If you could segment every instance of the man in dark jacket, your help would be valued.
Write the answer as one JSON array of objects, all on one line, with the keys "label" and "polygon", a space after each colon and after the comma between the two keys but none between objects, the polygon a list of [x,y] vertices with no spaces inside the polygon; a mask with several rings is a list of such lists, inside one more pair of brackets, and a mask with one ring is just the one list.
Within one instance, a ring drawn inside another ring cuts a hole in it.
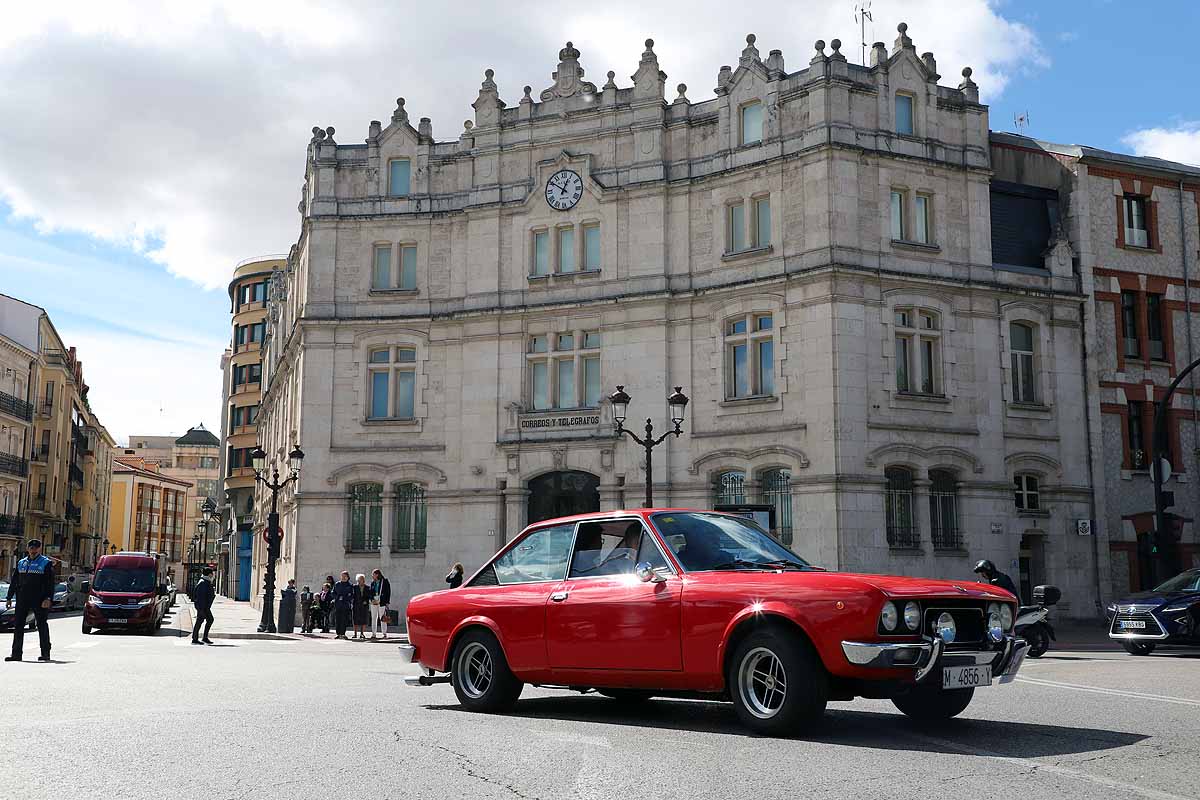
[{"label": "man in dark jacket", "polygon": [[350,623],[354,599],[354,588],[350,581],[349,572],[342,571],[338,582],[332,587],[332,597],[335,617],[336,639],[346,639],[346,630]]},{"label": "man in dark jacket", "polygon": [[[211,609],[215,596],[215,592],[212,581],[213,570],[209,567],[203,567],[202,576],[197,582],[191,593],[191,598],[195,607],[195,620],[192,639],[192,644],[214,644],[208,637],[214,620]],[[205,626],[203,638],[199,638],[202,622]]]},{"label": "man in dark jacket", "polygon": [[42,546],[40,540],[32,539],[27,542],[27,556],[19,561],[12,575],[6,599],[6,607],[12,605],[15,597],[16,607],[14,619],[14,631],[11,656],[5,657],[5,661],[21,661],[26,620],[29,612],[33,611],[38,629],[41,654],[38,661],[49,661],[51,646],[47,620],[56,584],[53,561],[42,553]]},{"label": "man in dark jacket", "polygon": [[377,631],[382,632],[382,637],[386,640],[390,599],[390,583],[378,568],[372,572],[373,580],[371,585],[374,598],[372,602],[372,631],[371,638],[375,640]]},{"label": "man in dark jacket", "polygon": [[316,595],[312,592],[309,586],[305,585],[299,596],[302,614],[302,633],[312,633],[313,609],[314,605],[317,601]]},{"label": "man in dark jacket", "polygon": [[1016,587],[1012,580],[1007,574],[1000,572],[990,560],[980,560],[975,567],[974,572],[982,576],[982,579],[992,585],[1004,589],[1008,591],[1018,598],[1018,605],[1021,601]]}]

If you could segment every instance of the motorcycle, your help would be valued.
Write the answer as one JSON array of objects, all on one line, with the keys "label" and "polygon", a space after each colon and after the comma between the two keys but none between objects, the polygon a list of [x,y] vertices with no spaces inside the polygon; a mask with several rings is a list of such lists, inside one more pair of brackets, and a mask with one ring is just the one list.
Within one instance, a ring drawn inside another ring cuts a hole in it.
[{"label": "motorcycle", "polygon": [[1025,639],[1029,645],[1026,655],[1031,658],[1039,658],[1049,650],[1051,641],[1057,641],[1054,629],[1048,620],[1049,606],[1055,605],[1061,597],[1061,592],[1057,587],[1049,585],[1039,585],[1033,589],[1034,605],[1020,607],[1014,625],[1015,633]]}]

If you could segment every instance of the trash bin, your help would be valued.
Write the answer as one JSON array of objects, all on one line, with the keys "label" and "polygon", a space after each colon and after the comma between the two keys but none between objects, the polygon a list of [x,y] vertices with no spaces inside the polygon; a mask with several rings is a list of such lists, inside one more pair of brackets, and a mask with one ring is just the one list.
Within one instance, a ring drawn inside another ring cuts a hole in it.
[{"label": "trash bin", "polygon": [[286,588],[281,592],[279,608],[278,625],[278,632],[289,634],[293,632],[295,624],[297,605],[297,594],[294,589]]}]

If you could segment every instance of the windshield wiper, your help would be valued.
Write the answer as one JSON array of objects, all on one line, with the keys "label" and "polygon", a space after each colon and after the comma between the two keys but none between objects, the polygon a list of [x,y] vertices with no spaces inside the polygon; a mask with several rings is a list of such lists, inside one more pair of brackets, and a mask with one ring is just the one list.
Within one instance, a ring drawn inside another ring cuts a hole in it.
[{"label": "windshield wiper", "polygon": [[761,562],[761,563],[772,566],[778,566],[805,570],[809,569],[809,565],[788,559],[775,559],[765,562]]},{"label": "windshield wiper", "polygon": [[756,569],[772,569],[776,567],[775,563],[752,561],[736,558],[731,561],[725,562],[711,566],[707,569],[714,570],[721,570],[745,568]]}]

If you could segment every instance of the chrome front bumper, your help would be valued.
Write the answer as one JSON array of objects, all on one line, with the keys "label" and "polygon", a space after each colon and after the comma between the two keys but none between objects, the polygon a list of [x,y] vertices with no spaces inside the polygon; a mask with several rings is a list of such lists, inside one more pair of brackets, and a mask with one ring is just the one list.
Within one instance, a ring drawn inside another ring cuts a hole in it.
[{"label": "chrome front bumper", "polygon": [[842,641],[842,650],[850,664],[870,668],[907,668],[915,670],[914,679],[921,683],[939,664],[946,666],[973,664],[992,666],[992,672],[1002,684],[1014,680],[1023,662],[1029,644],[1023,639],[1010,634],[993,650],[947,651],[941,638],[925,638],[915,643]]}]

